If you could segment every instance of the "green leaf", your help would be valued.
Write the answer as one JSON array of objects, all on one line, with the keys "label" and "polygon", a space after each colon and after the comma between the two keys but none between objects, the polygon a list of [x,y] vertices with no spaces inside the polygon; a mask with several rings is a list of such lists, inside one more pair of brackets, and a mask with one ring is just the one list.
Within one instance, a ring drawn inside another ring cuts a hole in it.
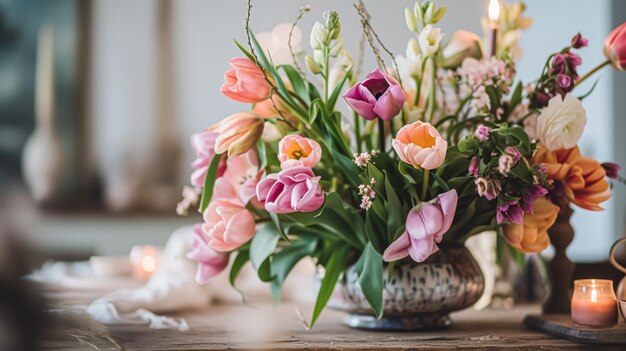
[{"label": "green leaf", "polygon": [[290,82],[295,93],[304,101],[308,104],[310,101],[306,83],[298,72],[290,65],[280,65],[278,69],[282,68],[286,74]]},{"label": "green leaf", "polygon": [[287,241],[290,241],[286,234],[285,233],[281,224],[279,216],[275,213],[269,213],[272,220],[278,232],[281,237],[282,238]]},{"label": "green leaf", "polygon": [[509,111],[513,111],[513,110],[522,100],[522,90],[523,86],[521,80],[516,86],[511,96]]},{"label": "green leaf", "polygon": [[347,259],[348,253],[351,250],[346,246],[341,246],[333,251],[325,267],[324,277],[322,279],[320,287],[314,308],[309,328],[311,330],[331,296],[340,275],[344,271]]},{"label": "green leaf", "polygon": [[236,284],[236,279],[239,273],[243,267],[249,260],[249,251],[245,250],[246,251],[238,251],[237,255],[233,261],[230,271],[229,278],[230,285],[241,295],[241,299],[245,301],[245,297],[242,291],[237,288],[235,282]]},{"label": "green leaf", "polygon": [[440,176],[435,173],[437,172],[431,172],[430,174],[438,185],[441,187],[444,192],[446,192],[450,190],[449,186],[448,185]]},{"label": "green leaf", "polygon": [[272,277],[273,275],[272,286],[273,295],[275,302],[280,299],[280,289],[286,278],[297,262],[308,256],[313,255],[318,243],[317,236],[312,235],[301,236],[298,240],[293,241],[291,244],[272,256],[271,269]]},{"label": "green leaf", "polygon": [[346,81],[350,75],[352,71],[348,71],[343,79],[337,85],[328,100],[327,103],[326,107],[329,112],[333,110],[339,95]]},{"label": "green leaf", "polygon": [[237,46],[248,58],[254,62],[256,61],[253,55],[240,43],[236,40],[234,40],[234,41]]},{"label": "green leaf", "polygon": [[321,114],[324,107],[323,108],[323,103],[321,99],[317,98],[311,102],[308,112],[309,120],[309,124],[313,124],[317,119],[320,114]]},{"label": "green leaf", "polygon": [[368,243],[356,265],[355,269],[358,276],[358,282],[365,297],[374,311],[376,316],[380,319],[383,313],[383,262],[382,257],[373,247],[370,242]]},{"label": "green leaf", "polygon": [[384,171],[385,176],[385,180],[386,206],[389,210],[387,220],[387,231],[389,243],[393,241],[393,237],[399,227],[403,225],[405,213],[404,213],[401,202],[395,191],[393,186],[390,182],[388,177],[386,171]]},{"label": "green leaf", "polygon": [[272,254],[276,247],[280,236],[273,223],[266,223],[260,226],[259,226],[255,234],[252,239],[250,246],[250,260],[254,268],[258,270],[266,259]]},{"label": "green leaf", "polygon": [[597,79],[594,83],[589,91],[583,95],[579,97],[577,98],[582,101],[583,100],[591,94],[595,89],[599,81],[599,79]]},{"label": "green leaf", "polygon": [[199,209],[200,214],[204,212],[208,206],[211,200],[214,189],[214,185],[217,177],[217,169],[218,171],[220,161],[222,156],[219,154],[215,154],[210,163],[207,171],[202,193]]},{"label": "green leaf", "polygon": [[386,248],[385,243],[383,238],[387,238],[386,228],[385,224],[381,219],[377,217],[375,213],[371,209],[366,212],[366,217],[364,231],[369,241],[377,251],[382,254]]}]

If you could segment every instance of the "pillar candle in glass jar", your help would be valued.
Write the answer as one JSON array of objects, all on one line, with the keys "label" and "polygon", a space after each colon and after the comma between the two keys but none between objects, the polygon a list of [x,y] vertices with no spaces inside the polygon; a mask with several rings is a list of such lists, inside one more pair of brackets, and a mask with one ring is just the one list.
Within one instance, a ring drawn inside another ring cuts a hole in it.
[{"label": "pillar candle in glass jar", "polygon": [[588,326],[605,327],[617,324],[617,304],[612,281],[608,280],[594,279],[586,279],[584,280],[576,280],[574,283],[574,292],[571,303],[571,312],[572,318],[575,323]]}]

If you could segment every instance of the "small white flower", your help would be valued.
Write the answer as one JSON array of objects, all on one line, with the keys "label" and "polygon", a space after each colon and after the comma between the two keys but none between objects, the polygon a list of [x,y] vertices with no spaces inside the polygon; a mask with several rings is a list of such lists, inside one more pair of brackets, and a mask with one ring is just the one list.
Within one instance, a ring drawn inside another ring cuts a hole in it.
[{"label": "small white flower", "polygon": [[551,151],[562,149],[568,149],[576,146],[582,134],[586,121],[586,113],[579,99],[568,93],[563,100],[559,94],[549,100],[548,106],[543,109],[537,119],[536,123],[536,136],[544,147]]},{"label": "small white flower", "polygon": [[316,50],[320,50],[328,43],[329,37],[329,33],[325,26],[321,22],[316,22],[313,27],[311,31],[310,42],[311,47]]},{"label": "small white flower", "polygon": [[313,74],[318,74],[322,72],[321,66],[311,57],[310,56],[306,56],[305,59],[305,63],[308,70]]},{"label": "small white flower", "polygon": [[441,42],[443,35],[441,32],[441,28],[437,28],[430,25],[426,25],[419,34],[418,41],[421,53],[425,56],[429,57],[435,54],[439,50]]}]

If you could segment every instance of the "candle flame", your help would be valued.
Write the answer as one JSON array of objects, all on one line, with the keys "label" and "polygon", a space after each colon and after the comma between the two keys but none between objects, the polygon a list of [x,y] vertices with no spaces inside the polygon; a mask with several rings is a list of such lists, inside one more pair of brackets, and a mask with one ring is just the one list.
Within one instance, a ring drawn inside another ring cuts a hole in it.
[{"label": "candle flame", "polygon": [[597,290],[592,287],[591,296],[591,302],[596,303],[597,301]]},{"label": "candle flame", "polygon": [[488,15],[489,19],[493,22],[497,22],[499,18],[500,14],[500,5],[498,0],[490,0],[490,2],[488,8]]},{"label": "candle flame", "polygon": [[142,259],[141,263],[142,267],[145,271],[150,273],[155,271],[156,267],[156,261],[154,257],[149,255],[145,255]]}]

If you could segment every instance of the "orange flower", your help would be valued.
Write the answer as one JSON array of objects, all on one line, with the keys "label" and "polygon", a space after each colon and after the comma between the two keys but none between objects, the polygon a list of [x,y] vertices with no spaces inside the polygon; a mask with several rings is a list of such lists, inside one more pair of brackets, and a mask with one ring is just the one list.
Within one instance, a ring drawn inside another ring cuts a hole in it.
[{"label": "orange flower", "polygon": [[578,146],[573,148],[554,151],[547,151],[544,147],[539,147],[533,159],[534,163],[542,163],[546,165],[548,179],[560,182],[563,186],[565,196],[573,203],[578,206],[585,209],[598,211],[604,209],[598,205],[611,197],[609,185],[606,179],[606,173],[600,163],[591,158],[581,156]]},{"label": "orange flower", "polygon": [[553,225],[557,217],[559,211],[559,207],[550,202],[547,198],[543,197],[537,199],[533,206],[533,213],[524,215],[523,220],[523,224],[509,223],[505,224],[503,228],[504,239],[512,246],[519,251],[525,253],[534,253],[543,251],[549,244],[549,238],[546,231]]}]

